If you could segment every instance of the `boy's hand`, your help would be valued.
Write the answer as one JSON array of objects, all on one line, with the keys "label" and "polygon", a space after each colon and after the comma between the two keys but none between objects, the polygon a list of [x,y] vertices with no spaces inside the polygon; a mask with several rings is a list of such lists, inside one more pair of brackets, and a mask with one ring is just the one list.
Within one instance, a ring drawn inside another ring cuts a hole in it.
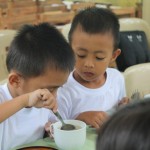
[{"label": "boy's hand", "polygon": [[39,89],[35,91],[30,93],[29,94],[28,107],[32,107],[33,106],[37,108],[41,108],[42,107],[46,108],[51,109],[55,112],[57,111],[57,105],[56,98],[50,93],[48,89]]},{"label": "boy's hand", "polygon": [[129,98],[127,97],[126,97],[122,98],[122,99],[119,103],[118,105],[120,106],[125,105],[129,103]]},{"label": "boy's hand", "polygon": [[87,124],[93,126],[91,127],[97,128],[97,129],[101,127],[104,122],[105,122],[108,117],[108,116],[105,112],[101,111],[86,111],[88,112],[84,112],[78,115],[79,116],[75,119],[83,121]]}]

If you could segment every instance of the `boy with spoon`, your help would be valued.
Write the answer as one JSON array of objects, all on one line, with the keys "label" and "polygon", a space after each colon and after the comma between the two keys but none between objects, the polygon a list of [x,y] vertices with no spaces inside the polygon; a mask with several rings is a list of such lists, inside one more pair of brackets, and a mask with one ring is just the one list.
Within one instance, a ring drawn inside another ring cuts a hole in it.
[{"label": "boy with spoon", "polygon": [[6,84],[0,86],[0,150],[8,150],[19,145],[26,144],[41,138],[43,137],[45,123],[49,120],[54,120],[55,115],[51,111],[56,112],[57,109],[56,96],[57,89],[64,84],[67,80],[69,73],[73,70],[75,61],[73,52],[71,48],[59,31],[52,26],[46,23],[44,23],[37,25],[26,25],[21,28],[16,36],[12,42],[9,49],[6,62],[7,62],[7,67],[9,72],[8,81]]}]

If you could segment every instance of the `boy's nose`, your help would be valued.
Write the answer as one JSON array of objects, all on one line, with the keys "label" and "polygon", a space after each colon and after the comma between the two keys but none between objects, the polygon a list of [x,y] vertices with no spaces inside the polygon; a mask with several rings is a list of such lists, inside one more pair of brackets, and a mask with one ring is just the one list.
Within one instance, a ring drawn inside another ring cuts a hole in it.
[{"label": "boy's nose", "polygon": [[94,67],[94,63],[93,62],[88,60],[88,61],[85,62],[85,67],[89,68],[93,68]]}]

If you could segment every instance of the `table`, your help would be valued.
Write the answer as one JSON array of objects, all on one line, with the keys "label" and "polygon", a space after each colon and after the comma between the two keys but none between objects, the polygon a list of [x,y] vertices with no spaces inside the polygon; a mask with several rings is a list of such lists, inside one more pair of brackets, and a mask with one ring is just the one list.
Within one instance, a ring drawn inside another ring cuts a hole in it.
[{"label": "table", "polygon": [[[41,139],[36,141],[29,144],[25,144],[25,145],[18,146],[12,149],[12,150],[16,150],[27,147],[41,146],[42,148],[42,146],[58,149],[58,148],[55,143],[53,139],[50,139],[48,136],[47,138]],[[96,130],[92,128],[88,128],[87,131],[86,141],[85,144],[81,149],[82,150],[95,150],[96,141],[97,133],[96,135]],[[42,150],[43,149],[39,149],[37,148],[37,150]],[[36,150],[36,149],[29,149],[32,150]]]}]

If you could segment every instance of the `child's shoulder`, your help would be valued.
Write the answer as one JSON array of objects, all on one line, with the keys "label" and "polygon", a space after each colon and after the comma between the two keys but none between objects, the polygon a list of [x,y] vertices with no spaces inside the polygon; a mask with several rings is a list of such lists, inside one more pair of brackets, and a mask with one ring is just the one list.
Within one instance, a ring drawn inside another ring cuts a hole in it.
[{"label": "child's shoulder", "polygon": [[107,71],[109,73],[118,74],[122,75],[122,71],[121,73],[118,69],[114,68],[107,68],[106,72]]},{"label": "child's shoulder", "polygon": [[122,78],[123,78],[123,73],[122,73],[118,70],[115,68],[107,68],[106,73],[107,71],[107,76],[109,76],[113,78],[117,78],[115,77],[119,78],[117,77]]}]

